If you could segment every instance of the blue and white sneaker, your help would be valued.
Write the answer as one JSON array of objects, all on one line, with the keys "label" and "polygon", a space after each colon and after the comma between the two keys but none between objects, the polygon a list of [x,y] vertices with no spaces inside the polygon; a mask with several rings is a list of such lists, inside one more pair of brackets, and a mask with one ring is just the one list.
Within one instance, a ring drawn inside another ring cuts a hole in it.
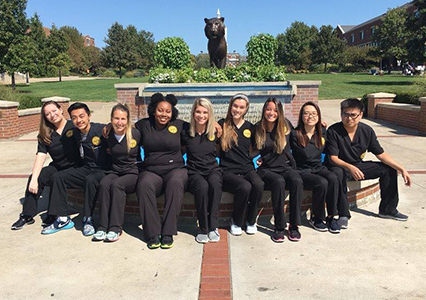
[{"label": "blue and white sneaker", "polygon": [[106,232],[102,230],[99,230],[93,235],[92,240],[93,241],[104,241],[106,238],[107,234]]},{"label": "blue and white sneaker", "polygon": [[121,233],[117,233],[113,231],[109,231],[106,236],[105,240],[103,241],[108,242],[114,242],[119,240]]},{"label": "blue and white sneaker", "polygon": [[95,234],[95,229],[93,225],[92,217],[84,217],[83,220],[83,235],[86,236],[93,236],[91,235]]},{"label": "blue and white sneaker", "polygon": [[74,223],[68,215],[66,221],[62,221],[59,216],[51,225],[50,225],[42,229],[41,234],[45,235],[50,234],[52,234],[62,230],[70,229],[74,227]]}]

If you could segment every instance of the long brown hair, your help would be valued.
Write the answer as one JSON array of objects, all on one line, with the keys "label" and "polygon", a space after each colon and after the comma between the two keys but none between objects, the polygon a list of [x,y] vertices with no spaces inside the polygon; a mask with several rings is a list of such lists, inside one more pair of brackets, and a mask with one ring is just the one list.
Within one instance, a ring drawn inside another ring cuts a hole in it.
[{"label": "long brown hair", "polygon": [[322,137],[321,112],[319,107],[316,103],[309,101],[305,103],[304,103],[301,108],[299,114],[298,124],[295,130],[296,130],[297,142],[300,146],[305,147],[309,144],[309,139],[306,133],[306,132],[303,120],[304,108],[309,105],[314,107],[316,110],[318,117],[317,123],[315,126],[315,130],[314,137],[315,145],[319,150],[322,146]]},{"label": "long brown hair", "polygon": [[46,144],[46,145],[50,145],[52,141],[51,138],[52,133],[56,130],[56,127],[52,123],[47,120],[44,110],[46,106],[53,104],[54,105],[59,109],[61,109],[61,106],[55,101],[47,101],[42,105],[41,110],[41,115],[39,129],[39,133],[37,137],[39,141],[40,141]]},{"label": "long brown hair", "polygon": [[127,115],[127,120],[126,133],[127,149],[128,153],[129,153],[131,149],[132,135],[132,128],[130,118],[130,112],[127,106],[120,103],[118,103],[112,108],[111,115],[111,122],[115,111],[118,110],[125,112]]},{"label": "long brown hair", "polygon": [[247,96],[243,94],[235,94],[230,100],[227,113],[224,124],[223,125],[223,132],[221,140],[221,147],[223,151],[228,151],[231,147],[231,142],[234,141],[235,145],[238,146],[238,135],[236,131],[235,130],[233,123],[233,118],[231,112],[233,103],[237,100],[243,100],[246,102],[247,106],[246,111],[242,117],[243,119],[249,108],[249,100]]},{"label": "long brown hair", "polygon": [[255,138],[256,142],[256,148],[261,149],[264,147],[266,139],[267,123],[268,122],[265,118],[265,113],[268,103],[273,102],[276,106],[278,116],[275,122],[276,129],[275,142],[275,149],[276,153],[281,154],[284,149],[286,145],[286,135],[290,134],[290,128],[284,116],[284,112],[282,103],[278,99],[274,97],[270,97],[265,101],[262,111],[261,119],[256,129],[256,134]]}]

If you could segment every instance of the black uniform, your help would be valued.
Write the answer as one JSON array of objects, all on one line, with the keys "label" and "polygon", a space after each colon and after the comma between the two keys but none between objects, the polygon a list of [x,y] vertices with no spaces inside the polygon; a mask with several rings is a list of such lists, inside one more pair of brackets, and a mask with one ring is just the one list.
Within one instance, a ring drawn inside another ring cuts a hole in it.
[{"label": "black uniform", "polygon": [[84,188],[84,216],[87,217],[91,216],[96,204],[97,194],[97,190],[100,182],[110,168],[110,158],[107,152],[107,143],[101,134],[105,124],[91,123],[89,132],[86,136],[82,136],[81,132],[75,127],[73,135],[76,140],[82,161],[82,167],[67,169],[53,175],[50,196],[49,213],[53,215],[64,216],[68,215],[67,194],[67,188]]},{"label": "black uniform", "polygon": [[29,184],[32,178],[32,174],[29,178],[25,195],[25,201],[23,205],[23,215],[32,217],[36,215],[37,211],[37,202],[46,185],[50,185],[51,177],[59,171],[74,167],[80,163],[80,159],[75,138],[73,136],[73,125],[72,121],[68,120],[61,134],[59,134],[55,131],[52,132],[51,137],[51,144],[47,145],[42,141],[38,140],[38,146],[37,153],[49,154],[52,160],[50,164],[42,169],[38,178],[38,193],[36,194],[30,193],[28,189]]},{"label": "black uniform", "polygon": [[325,145],[326,139],[326,132],[324,127],[321,142],[321,147],[317,148],[315,144],[316,135],[312,136],[305,148],[299,144],[297,140],[297,133],[294,129],[291,133],[290,142],[293,156],[295,159],[297,167],[303,181],[304,188],[313,191],[312,200],[312,214],[314,218],[325,220],[325,211],[324,202],[327,206],[328,215],[332,216],[337,214],[337,201],[339,194],[339,181],[336,175],[325,167],[321,161],[321,155]]},{"label": "black uniform", "polygon": [[[324,153],[328,155],[336,155],[342,160],[353,165],[358,168],[364,173],[365,179],[369,179],[380,178],[381,200],[379,207],[379,213],[388,214],[393,214],[397,212],[398,198],[397,171],[389,166],[380,162],[363,161],[366,151],[371,152],[377,156],[385,152],[378,142],[377,137],[373,129],[369,126],[360,122],[358,126],[352,142],[342,122],[331,125],[327,132],[327,141]],[[352,179],[349,173],[341,167],[331,166],[331,170],[337,175],[338,179],[342,182],[343,196],[338,202],[338,210],[340,216],[350,217],[349,206],[347,198],[347,188],[346,181]]]},{"label": "black uniform", "polygon": [[[241,227],[244,222],[245,212],[248,205],[247,220],[248,225],[254,225],[256,221],[258,206],[262,198],[264,187],[264,183],[255,170],[250,154],[250,148],[253,144],[254,138],[254,126],[246,120],[239,129],[233,125],[238,137],[238,147],[232,140],[230,149],[226,152],[221,149],[220,156],[220,163],[223,170],[223,190],[234,194],[234,208],[232,217],[235,225]],[[224,121],[222,118],[218,123],[223,127]]]},{"label": "black uniform", "polygon": [[[287,186],[290,196],[290,226],[298,226],[301,221],[301,203],[303,192],[303,182],[299,174],[296,170],[296,163],[290,151],[289,135],[286,136],[286,145],[283,151],[279,154],[275,150],[276,127],[270,132],[266,132],[266,138],[264,147],[260,151],[262,159],[262,163],[258,170],[259,175],[265,183],[265,188],[271,191],[271,198],[273,206],[275,225],[276,230],[283,231],[286,227],[286,221],[284,212],[285,190]],[[257,126],[261,126],[258,122]]]},{"label": "black uniform", "polygon": [[98,199],[100,203],[100,225],[98,230],[108,231],[113,231],[119,233],[121,232],[124,220],[124,213],[126,201],[126,194],[135,193],[139,172],[136,162],[140,151],[139,145],[140,141],[140,131],[132,127],[132,133],[131,148],[129,152],[127,146],[127,136],[125,135],[120,142],[119,142],[112,131],[107,140],[110,151],[112,162],[112,171],[108,172],[109,174],[104,177],[100,183],[98,194]]},{"label": "black uniform", "polygon": [[[154,118],[145,118],[134,124],[141,134],[140,146],[144,148],[145,157],[142,166],[142,171],[139,175],[136,191],[140,206],[143,228],[146,239],[159,235],[177,235],[177,220],[180,212],[188,176],[183,160],[181,150],[181,139],[188,129],[189,124],[181,120],[176,120],[172,121],[164,128],[160,130],[156,128]],[[162,222],[158,211],[156,198],[164,193],[164,207],[163,220]]]},{"label": "black uniform", "polygon": [[188,183],[188,189],[194,196],[199,224],[199,231],[204,234],[216,229],[218,225],[219,206],[222,193],[222,171],[218,164],[216,159],[217,155],[216,146],[218,141],[215,135],[211,139],[205,134],[201,134],[195,133],[195,137],[191,137],[188,132],[183,139],[183,146],[185,146],[187,155]]}]

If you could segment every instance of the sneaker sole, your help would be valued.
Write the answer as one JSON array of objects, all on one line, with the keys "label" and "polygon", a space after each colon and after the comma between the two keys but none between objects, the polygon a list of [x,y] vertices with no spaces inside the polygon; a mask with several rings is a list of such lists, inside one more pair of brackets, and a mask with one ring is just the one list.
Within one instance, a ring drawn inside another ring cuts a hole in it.
[{"label": "sneaker sole", "polygon": [[288,237],[289,240],[293,242],[298,242],[302,239],[300,238],[296,239],[298,238],[292,238]]},{"label": "sneaker sole", "polygon": [[283,239],[278,239],[280,240],[275,239],[272,237],[271,236],[271,240],[276,243],[282,243],[285,241],[284,237]]},{"label": "sneaker sole", "polygon": [[400,221],[404,222],[408,220],[409,219],[404,218],[400,218],[393,216],[389,215],[379,214],[379,216],[380,218],[389,219]]},{"label": "sneaker sole", "polygon": [[100,242],[105,241],[105,238],[103,239],[92,237],[92,241],[95,242]]},{"label": "sneaker sole", "polygon": [[42,230],[41,234],[46,235],[53,234],[63,230],[72,229],[74,227],[74,223],[71,221],[69,221],[71,222],[66,225],[62,227],[52,231],[44,232]]},{"label": "sneaker sole", "polygon": [[219,239],[215,240],[209,239],[209,242],[216,243],[217,243],[221,240]]},{"label": "sneaker sole", "polygon": [[159,243],[160,244],[148,245],[147,247],[152,250],[160,248],[161,244]]},{"label": "sneaker sole", "polygon": [[161,246],[161,249],[171,249],[173,246],[173,244],[169,245],[168,244],[166,245],[161,244],[160,248]]},{"label": "sneaker sole", "polygon": [[328,229],[329,232],[333,234],[339,234],[340,232],[340,230],[334,230]]}]

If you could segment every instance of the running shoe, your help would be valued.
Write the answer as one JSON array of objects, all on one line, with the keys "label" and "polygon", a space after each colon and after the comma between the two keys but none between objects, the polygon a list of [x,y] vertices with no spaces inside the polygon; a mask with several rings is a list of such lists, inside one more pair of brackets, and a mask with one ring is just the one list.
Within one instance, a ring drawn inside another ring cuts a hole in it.
[{"label": "running shoe", "polygon": [[52,234],[58,232],[62,230],[70,229],[74,227],[74,223],[68,215],[65,221],[62,221],[60,217],[59,217],[55,220],[53,224],[42,229],[41,234],[45,235],[50,234]]},{"label": "running shoe", "polygon": [[92,240],[93,241],[104,241],[106,239],[107,235],[107,233],[103,230],[99,230],[93,235]]},{"label": "running shoe", "polygon": [[208,234],[208,238],[210,242],[219,242],[220,240],[220,235],[218,230],[217,228],[214,230],[209,232]]},{"label": "running shoe", "polygon": [[314,218],[309,220],[310,225],[316,230],[321,232],[325,232],[327,231],[327,227],[321,219]]},{"label": "running shoe", "polygon": [[255,222],[253,225],[249,225],[248,221],[246,224],[246,233],[250,235],[253,235],[257,233],[257,225]]},{"label": "running shoe", "polygon": [[401,213],[397,211],[395,212],[397,213],[379,213],[379,217],[384,218],[396,220],[401,221],[406,221],[408,220],[408,216]]},{"label": "running shoe", "polygon": [[11,226],[11,230],[18,230],[22,229],[25,225],[30,225],[35,223],[35,220],[30,216],[25,216],[22,214],[20,214],[19,219]]},{"label": "running shoe", "polygon": [[301,235],[298,229],[298,226],[290,226],[288,230],[288,237],[290,241],[292,241],[297,242],[301,240]]},{"label": "running shoe", "polygon": [[94,234],[95,233],[95,229],[93,225],[92,217],[84,217],[83,220],[83,235],[86,236],[90,236]]},{"label": "running shoe", "polygon": [[197,242],[203,244],[208,243],[209,239],[208,240],[208,235],[206,234],[197,234],[196,238],[195,239]]},{"label": "running shoe", "polygon": [[273,241],[277,243],[283,243],[285,239],[285,236],[284,231],[279,230],[275,230],[275,231],[271,237],[272,241]]},{"label": "running shoe", "polygon": [[164,235],[163,237],[162,235],[161,244],[161,248],[164,249],[169,249],[173,247],[173,237],[170,235]]},{"label": "running shoe", "polygon": [[235,236],[238,236],[242,235],[242,228],[239,226],[235,225],[234,221],[232,219],[230,229],[230,233]]},{"label": "running shoe", "polygon": [[149,238],[147,242],[147,247],[150,249],[156,249],[160,247],[161,245],[159,236],[154,236],[150,238]]}]

